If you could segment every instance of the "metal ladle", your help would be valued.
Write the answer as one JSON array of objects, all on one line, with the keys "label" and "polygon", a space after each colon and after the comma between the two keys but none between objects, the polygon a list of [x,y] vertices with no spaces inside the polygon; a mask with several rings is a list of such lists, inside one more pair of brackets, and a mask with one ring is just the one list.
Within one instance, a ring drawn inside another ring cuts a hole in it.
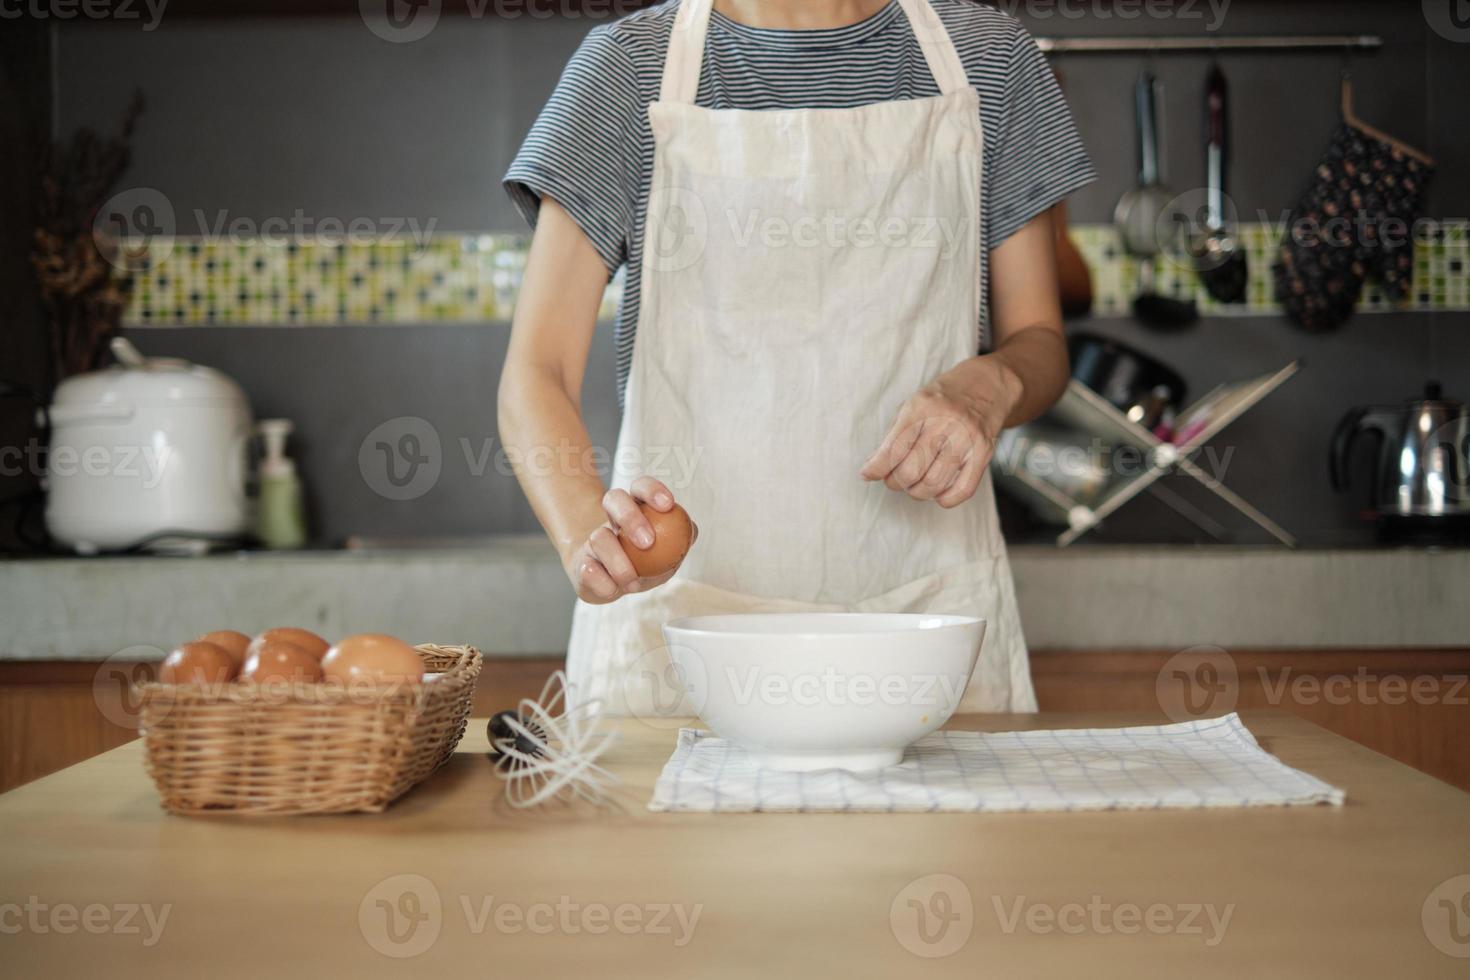
[{"label": "metal ladle", "polygon": [[1207,188],[1204,227],[1192,236],[1189,249],[1199,279],[1211,297],[1222,303],[1238,303],[1245,299],[1248,277],[1247,256],[1236,238],[1230,233],[1226,210],[1225,180],[1227,117],[1227,86],[1219,64],[1213,66],[1206,83],[1206,142]]},{"label": "metal ladle", "polygon": [[1139,145],[1139,171],[1137,184],[1124,193],[1115,208],[1114,221],[1126,251],[1138,259],[1138,284],[1133,306],[1134,315],[1146,326],[1158,329],[1176,329],[1193,323],[1198,317],[1193,300],[1181,300],[1159,294],[1155,288],[1153,259],[1161,252],[1160,229],[1173,225],[1169,211],[1173,196],[1163,183],[1157,123],[1157,82],[1151,70],[1143,69],[1135,85],[1134,101]]}]

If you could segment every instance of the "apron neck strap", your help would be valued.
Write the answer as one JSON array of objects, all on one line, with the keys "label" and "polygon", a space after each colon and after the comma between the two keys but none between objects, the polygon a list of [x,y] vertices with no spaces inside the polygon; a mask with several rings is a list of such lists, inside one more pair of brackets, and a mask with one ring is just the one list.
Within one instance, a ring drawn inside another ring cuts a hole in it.
[{"label": "apron neck strap", "polygon": [[[660,101],[693,104],[696,98],[713,0],[678,0],[678,9],[672,30],[661,83]],[[965,90],[970,85],[962,62],[940,18],[928,0],[898,0],[916,36],[928,66],[942,95]]]}]

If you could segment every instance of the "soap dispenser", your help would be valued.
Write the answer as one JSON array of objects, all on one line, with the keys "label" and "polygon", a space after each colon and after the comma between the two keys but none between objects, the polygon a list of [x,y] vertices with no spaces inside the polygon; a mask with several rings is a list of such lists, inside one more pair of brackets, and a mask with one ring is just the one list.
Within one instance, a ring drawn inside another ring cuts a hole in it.
[{"label": "soap dispenser", "polygon": [[286,454],[286,441],[295,428],[289,419],[264,419],[257,424],[257,431],[263,441],[264,455],[260,464],[260,484],[256,534],[267,549],[284,550],[302,548],[306,539],[302,487],[293,461]]}]

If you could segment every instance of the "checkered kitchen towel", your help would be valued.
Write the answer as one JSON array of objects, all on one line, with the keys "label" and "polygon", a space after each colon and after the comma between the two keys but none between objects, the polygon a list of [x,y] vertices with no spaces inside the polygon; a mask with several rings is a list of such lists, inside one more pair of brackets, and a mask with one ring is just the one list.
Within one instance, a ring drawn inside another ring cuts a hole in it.
[{"label": "checkered kitchen towel", "polygon": [[1263,750],[1234,713],[1226,717],[1163,726],[998,733],[943,731],[928,735],[909,748],[902,763],[877,772],[857,774],[834,769],[803,774],[756,769],[741,748],[708,732],[683,728],[675,751],[658,778],[650,811],[971,811],[975,812],[1242,807],[1343,803],[1345,792],[1284,764]]}]

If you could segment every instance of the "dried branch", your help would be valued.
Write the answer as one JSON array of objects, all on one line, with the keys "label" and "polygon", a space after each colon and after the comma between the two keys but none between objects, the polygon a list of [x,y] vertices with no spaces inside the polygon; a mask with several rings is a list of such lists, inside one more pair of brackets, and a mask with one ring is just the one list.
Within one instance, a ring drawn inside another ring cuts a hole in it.
[{"label": "dried branch", "polygon": [[140,91],[135,93],[124,113],[117,135],[105,141],[89,128],[78,131],[68,145],[54,144],[44,152],[41,170],[39,216],[31,259],[49,321],[54,378],[60,379],[95,368],[108,341],[116,333],[132,290],[132,276],[118,271],[92,231],[97,211],[130,161],[130,147],[137,120],[145,105]]}]

